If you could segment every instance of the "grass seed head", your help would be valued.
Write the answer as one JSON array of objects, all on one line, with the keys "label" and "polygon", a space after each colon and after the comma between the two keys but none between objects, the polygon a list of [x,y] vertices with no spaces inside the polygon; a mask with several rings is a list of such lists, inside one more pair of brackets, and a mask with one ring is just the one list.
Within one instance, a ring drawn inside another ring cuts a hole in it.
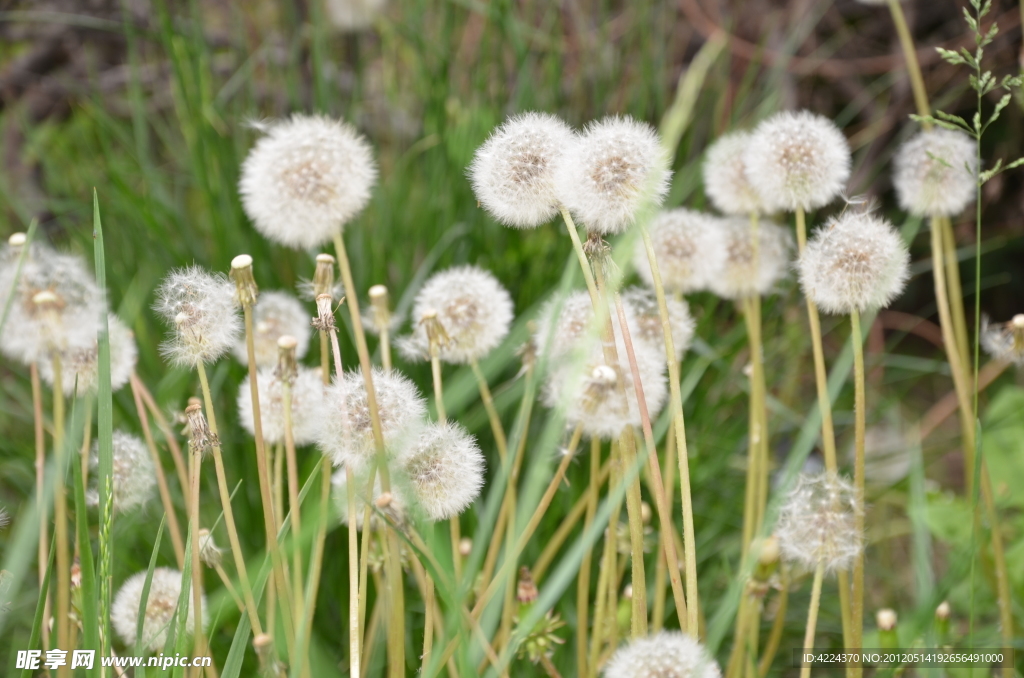
[{"label": "grass seed head", "polygon": [[678,631],[661,631],[646,637],[636,638],[618,649],[608,662],[602,675],[606,678],[721,678],[720,668],[704,647],[697,640],[686,634]]},{"label": "grass seed head", "polygon": [[402,456],[400,461],[417,504],[430,520],[439,521],[461,514],[476,500],[483,485],[484,458],[475,439],[459,424],[453,422],[439,423],[428,424],[423,428],[414,444]]},{"label": "grass seed head", "polygon": [[717,295],[726,299],[737,300],[757,295],[765,296],[775,291],[779,282],[789,273],[793,248],[793,239],[790,231],[763,219],[759,222],[755,239],[750,220],[742,218],[717,219],[716,227],[721,230],[724,242],[725,255],[722,267],[716,275],[711,276],[709,288]]},{"label": "grass seed head", "polygon": [[[726,252],[721,230],[716,228],[714,217],[684,208],[677,208],[659,213],[649,225],[651,238],[663,285],[666,290],[683,294],[706,289],[723,264]],[[644,243],[640,240],[635,247],[634,266],[639,276],[648,286],[653,287],[653,275]]]},{"label": "grass seed head", "polygon": [[[297,338],[296,355],[299,360],[305,355],[308,349],[311,329],[309,312],[296,298],[285,292],[272,291],[262,293],[253,310],[253,339],[256,363],[259,368],[271,367],[277,364],[278,354],[278,338],[287,335]],[[248,356],[245,337],[241,336],[233,347],[233,354],[242,364],[247,364]]]},{"label": "grass seed head", "polygon": [[750,182],[745,172],[744,157],[751,143],[752,135],[745,131],[736,131],[718,138],[708,150],[703,166],[703,172],[705,193],[715,207],[726,215],[746,215],[764,212],[760,197]]},{"label": "grass seed head", "polygon": [[919,132],[901,146],[894,159],[893,181],[901,207],[912,214],[919,216],[955,216],[975,200],[976,188],[977,160],[975,142],[963,132],[939,128]]},{"label": "grass seed head", "polygon": [[783,558],[796,563],[808,570],[815,570],[820,563],[829,571],[846,570],[863,549],[863,535],[857,530],[856,519],[863,511],[862,501],[849,481],[832,473],[824,472],[812,475],[801,474],[796,485],[782,505],[775,531]]}]

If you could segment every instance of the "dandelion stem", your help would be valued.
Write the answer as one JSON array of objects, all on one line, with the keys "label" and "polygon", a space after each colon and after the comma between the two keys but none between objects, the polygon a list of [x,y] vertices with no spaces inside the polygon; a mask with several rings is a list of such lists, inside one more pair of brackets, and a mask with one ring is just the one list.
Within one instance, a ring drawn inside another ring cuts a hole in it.
[{"label": "dandelion stem", "polygon": [[[56,565],[58,577],[56,614],[57,636],[57,649],[70,649],[70,563],[67,524],[67,509],[65,489],[66,460],[65,439],[65,400],[63,391],[62,368],[60,354],[54,350],[52,357],[53,383],[53,442],[57,473],[57,481],[54,494],[55,512]],[[71,676],[69,665],[65,664],[58,669],[58,675],[62,678]]]},{"label": "dandelion stem", "polygon": [[[912,37],[899,0],[888,0],[888,4],[904,55],[910,80],[916,107],[920,116],[930,116],[931,113],[927,93]],[[921,124],[926,129],[931,129],[931,123],[926,121]]]},{"label": "dandelion stem", "polygon": [[218,563],[213,566],[222,583],[228,591],[231,597],[235,603],[240,613],[245,613],[245,606],[231,582],[229,577],[221,564]]},{"label": "dandelion stem", "polygon": [[955,239],[950,219],[946,217],[938,217],[937,221],[941,232],[945,259],[945,270],[952,321],[958,349],[961,356],[961,364],[965,365],[969,364],[968,345],[968,334],[963,301],[963,294],[959,270],[959,262],[957,256]]},{"label": "dandelion stem", "polygon": [[202,592],[200,587],[196,585],[201,572],[201,564],[199,538],[199,498],[201,475],[202,449],[196,448],[191,453],[190,473],[191,483],[189,494],[190,499],[189,520],[189,538],[191,542],[191,553],[192,591],[194,614],[194,651],[197,656],[202,654],[204,647],[204,641],[202,623]]},{"label": "dandelion stem", "polygon": [[[862,334],[859,312],[855,307],[850,314],[851,324],[851,340],[854,358],[855,402],[855,448],[854,481],[855,491],[859,501],[864,502],[865,472],[865,439],[866,417],[865,371]],[[860,647],[863,633],[864,585],[864,551],[860,550],[854,562],[851,601],[851,641],[854,647]],[[855,516],[855,529],[858,534],[864,534],[864,511],[856,511]],[[858,664],[855,668],[855,675],[861,672]]]},{"label": "dandelion stem", "polygon": [[150,413],[156,421],[157,425],[165,439],[173,459],[183,495],[187,504],[189,503],[190,475],[186,468],[185,460],[177,440],[166,418],[142,380],[133,372],[130,377],[130,381],[139,392]]},{"label": "dandelion stem", "polygon": [[302,568],[301,545],[302,538],[301,503],[299,497],[299,480],[292,424],[292,389],[289,379],[281,379],[284,425],[284,444],[289,508],[290,512],[292,548],[292,599],[293,609],[292,614],[297,630],[302,616],[302,603],[304,596],[304,585],[302,579]]},{"label": "dandelion stem", "polygon": [[[321,461],[321,492],[319,508],[320,519],[318,523],[317,533],[311,560],[305,601],[303,605],[302,640],[297,661],[303,674],[308,676],[310,669],[308,658],[315,607],[321,577],[328,519],[331,487],[331,460],[325,457]],[[358,606],[350,603],[350,621],[358,621],[352,619],[353,611]],[[350,627],[350,634],[358,630]],[[358,641],[357,646],[353,648],[358,654]],[[352,554],[350,537],[350,559]],[[357,672],[350,675],[359,675]]]},{"label": "dandelion stem", "polygon": [[[360,676],[360,645],[359,628],[360,624],[359,599],[359,558],[358,554],[355,485],[354,475],[350,466],[345,465],[348,514],[349,518],[347,527],[348,537],[349,579],[349,634],[350,656],[350,676]],[[369,525],[364,523],[364,530],[369,530]]]},{"label": "dandelion stem", "polygon": [[779,591],[779,598],[770,634],[759,663],[758,672],[759,678],[766,678],[779,646],[785,626],[786,614],[788,599],[788,582],[784,575]]},{"label": "dandelion stem", "polygon": [[[577,667],[578,675],[587,676],[587,658],[588,613],[590,602],[590,583],[592,552],[592,545],[584,551],[577,579]],[[596,512],[598,488],[601,464],[601,440],[595,437],[591,439],[589,481],[585,504],[584,534],[590,529]]]},{"label": "dandelion stem", "polygon": [[[596,676],[606,629],[614,630],[617,626],[617,611],[614,600],[617,585],[616,578],[616,565],[617,533],[621,512],[621,499],[612,506],[605,534],[605,540],[598,580],[596,605],[588,666],[591,675]],[[617,443],[612,441],[609,484],[613,486],[620,480],[622,471],[614,449]]]},{"label": "dandelion stem", "polygon": [[[814,643],[814,639],[824,573],[824,562],[820,562],[816,568],[812,586],[812,592],[804,638],[803,652],[804,656],[813,651]],[[811,670],[811,666],[809,662],[803,660],[800,673],[800,678],[809,678]]]},{"label": "dandelion stem", "polygon": [[325,385],[329,385],[331,381],[331,377],[329,348],[326,330],[319,330],[320,337],[321,357],[321,374],[322,380]]},{"label": "dandelion stem", "polygon": [[[33,417],[35,444],[36,499],[39,518],[38,565],[39,585],[41,590],[46,577],[47,564],[49,560],[48,515],[45,503],[45,436],[42,391],[37,363],[33,361],[30,365],[30,377],[33,407]],[[49,649],[50,626],[46,622],[50,617],[50,606],[51,596],[48,588],[44,609],[42,628],[42,646],[44,651]]]}]

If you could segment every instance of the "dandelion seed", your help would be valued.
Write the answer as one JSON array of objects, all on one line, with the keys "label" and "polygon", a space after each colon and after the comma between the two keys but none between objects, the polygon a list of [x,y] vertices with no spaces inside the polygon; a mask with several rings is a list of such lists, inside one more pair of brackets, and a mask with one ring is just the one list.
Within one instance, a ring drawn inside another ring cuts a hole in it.
[{"label": "dandelion seed", "polygon": [[476,441],[461,425],[453,422],[428,424],[421,432],[416,441],[400,459],[417,504],[431,520],[438,521],[459,515],[475,501],[483,485],[484,460]]},{"label": "dandelion seed", "polygon": [[[412,312],[413,318],[422,319],[427,310],[433,310],[447,338],[439,345],[439,357],[444,362],[463,364],[479,360],[499,345],[508,333],[513,316],[513,305],[510,295],[491,273],[474,266],[462,266],[443,271],[431,277],[416,296]],[[411,336],[397,342],[400,349],[409,360],[429,358],[430,343],[426,324],[419,323]]]},{"label": "dandelion seed", "polygon": [[214,361],[235,344],[241,331],[241,322],[234,303],[235,285],[222,275],[208,273],[194,266],[172,271],[164,280],[157,292],[157,301],[153,308],[172,326],[175,335],[161,344],[161,353],[177,365],[194,367],[197,363]]},{"label": "dandelion seed", "polygon": [[901,293],[909,276],[909,252],[901,237],[888,221],[870,214],[860,214],[847,212],[832,219],[812,237],[798,263],[800,281],[805,295],[817,304],[820,309],[828,313],[847,314],[885,307]]},{"label": "dandelion seed", "polygon": [[556,194],[564,205],[593,232],[607,235],[620,233],[633,224],[641,209],[660,206],[668,190],[671,174],[668,157],[654,128],[628,117],[610,117],[589,125],[559,165],[555,178]]},{"label": "dandelion seed", "polygon": [[[113,509],[115,513],[124,514],[140,507],[150,500],[156,488],[156,474],[152,459],[144,442],[137,437],[127,432],[118,430],[112,433],[112,475]],[[99,441],[95,441],[92,447],[89,462],[93,480],[98,479],[99,457]],[[88,505],[97,506],[99,502],[99,492],[95,487],[87,492],[86,498]]]},{"label": "dandelion seed", "polygon": [[[293,439],[296,445],[312,444],[318,440],[323,427],[325,390],[320,369],[299,366],[291,384],[291,414]],[[265,441],[272,444],[283,443],[285,434],[283,387],[281,376],[276,369],[266,367],[257,371],[257,382],[262,430]],[[247,375],[239,388],[237,403],[240,423],[251,435],[255,436],[250,380]]]},{"label": "dandelion seed", "polygon": [[377,176],[377,169],[369,143],[348,124],[322,116],[293,115],[289,120],[274,123],[253,148],[243,164],[239,188],[244,208],[257,230],[269,239],[289,247],[310,249],[327,242],[367,205]]},{"label": "dandelion seed", "polygon": [[749,220],[740,218],[718,219],[718,228],[722,231],[726,254],[721,270],[710,279],[710,289],[720,297],[733,300],[759,295],[765,296],[774,292],[778,283],[786,277],[790,266],[793,241],[790,231],[763,219],[758,223],[756,243]]},{"label": "dandelion seed", "polygon": [[744,161],[747,178],[759,196],[766,212],[816,209],[829,203],[842,191],[849,176],[851,160],[848,144],[842,133],[830,119],[806,111],[778,113],[761,123],[754,131]]},{"label": "dandelion seed", "polygon": [[558,212],[559,201],[554,184],[556,169],[575,142],[574,132],[560,119],[547,113],[528,112],[511,118],[494,131],[484,144],[477,150],[468,172],[478,201],[496,219],[505,225],[517,228],[534,228],[551,220]]},{"label": "dandelion seed", "polygon": [[893,180],[901,207],[914,215],[923,216],[954,216],[975,200],[977,165],[975,142],[963,132],[939,128],[920,132],[901,146],[895,157]]},{"label": "dandelion seed", "polygon": [[737,131],[725,135],[716,140],[708,150],[703,167],[705,193],[715,207],[723,213],[731,215],[746,215],[763,212],[761,200],[757,192],[750,183],[746,175],[744,157],[752,141],[751,132]]},{"label": "dandelion seed", "polygon": [[775,531],[783,558],[796,563],[808,570],[815,570],[820,564],[828,571],[846,570],[863,549],[863,536],[856,526],[856,519],[863,511],[862,502],[852,484],[847,480],[834,474],[826,472],[813,475],[800,474],[796,485],[782,505]]},{"label": "dandelion seed", "polygon": [[[657,263],[665,290],[683,294],[706,289],[723,264],[726,252],[721,230],[715,227],[714,217],[683,208],[660,212],[652,221],[649,228]],[[638,242],[634,255],[634,266],[639,276],[649,287],[653,287],[653,276],[644,242]]]},{"label": "dandelion seed", "polygon": [[[366,503],[367,498],[397,523],[403,522],[406,514],[406,502],[404,494],[398,483],[393,482],[390,493],[382,492],[379,474],[375,476],[372,498],[366,496],[368,478],[365,473],[366,469],[362,469],[363,473],[354,476],[356,501],[355,525],[357,530],[362,531]],[[345,469],[341,468],[332,475],[332,498],[342,524],[349,525],[347,474]],[[376,510],[371,510],[371,529],[376,529],[378,518]],[[382,506],[378,503],[385,494],[388,500]]]},{"label": "dandelion seed", "polygon": [[987,318],[983,318],[981,337],[982,346],[995,359],[1024,366],[1024,314],[1017,314],[1008,323],[991,324]]},{"label": "dandelion seed", "polygon": [[[177,608],[181,591],[181,572],[170,568],[158,567],[154,570],[146,606],[143,612],[143,625],[140,644],[154,653],[163,649],[174,613]],[[147,571],[141,571],[126,580],[116,595],[110,613],[111,624],[126,646],[134,648],[136,641],[137,623]],[[189,604],[184,632],[191,634],[194,628],[194,608]],[[208,626],[208,606],[202,596],[203,628]],[[192,601],[191,590],[187,600]]]},{"label": "dandelion seed", "polygon": [[[630,328],[633,341],[642,340],[651,344],[664,353],[664,337],[659,309],[654,291],[644,287],[630,287],[622,291],[622,301],[632,309],[635,320],[635,327]],[[691,343],[695,330],[695,324],[685,300],[669,296],[666,301],[673,345],[677,360],[681,359]]]},{"label": "dandelion seed", "polygon": [[[305,355],[308,349],[310,333],[310,314],[295,297],[283,292],[269,291],[261,294],[257,303],[253,309],[253,337],[256,364],[259,368],[276,366],[278,357],[278,338],[287,335],[297,338],[296,356],[299,360]],[[234,345],[233,352],[236,358],[245,365],[249,361],[245,338],[241,337]]]},{"label": "dandelion seed", "polygon": [[686,634],[676,631],[662,631],[647,637],[637,638],[619,648],[611,658],[603,671],[604,678],[720,678],[721,672],[717,664],[700,642]]}]

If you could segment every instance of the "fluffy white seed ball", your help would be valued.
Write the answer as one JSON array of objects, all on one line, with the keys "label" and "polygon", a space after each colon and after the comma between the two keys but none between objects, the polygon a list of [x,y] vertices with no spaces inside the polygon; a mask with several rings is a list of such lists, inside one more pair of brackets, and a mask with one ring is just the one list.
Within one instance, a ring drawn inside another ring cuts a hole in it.
[{"label": "fluffy white seed ball", "polygon": [[[631,328],[632,341],[643,340],[664,351],[664,336],[659,309],[654,290],[642,287],[631,287],[622,291],[623,303],[632,309],[636,323],[635,328]],[[667,296],[666,303],[673,345],[678,361],[689,347],[695,332],[695,324],[685,300]]]},{"label": "fluffy white seed ball", "polygon": [[499,345],[508,333],[513,317],[513,302],[508,292],[491,273],[475,266],[460,266],[443,271],[432,276],[417,294],[412,311],[413,321],[417,323],[411,336],[397,343],[399,347],[409,360],[429,359],[429,340],[426,326],[418,322],[428,310],[436,311],[436,317],[446,336],[439,346],[439,356],[442,361],[458,364],[468,363],[482,358]]},{"label": "fluffy white seed ball", "polygon": [[[152,497],[156,489],[156,474],[152,459],[145,443],[135,435],[119,430],[112,433],[112,474],[113,508],[115,513],[125,513],[142,506]],[[99,442],[95,441],[92,447],[89,461],[92,483],[95,486],[99,464]],[[95,507],[99,502],[99,491],[94,487],[87,492],[87,503]]]},{"label": "fluffy white seed ball", "polygon": [[606,235],[620,233],[633,224],[641,209],[660,205],[668,189],[671,174],[668,157],[655,130],[648,125],[627,117],[610,117],[589,125],[567,154],[556,173],[556,192],[561,201],[589,230]]},{"label": "fluffy white seed ball", "polygon": [[[375,478],[372,497],[366,497],[366,491],[368,484],[368,477],[363,474],[353,476],[356,501],[356,527],[360,532],[363,528],[364,512],[366,498],[375,503],[376,509],[385,512],[397,522],[401,522],[404,518],[406,511],[406,503],[400,483],[392,482],[389,501],[382,508],[380,500],[382,493],[379,473]],[[332,498],[342,524],[349,524],[350,517],[348,511],[348,487],[346,470],[342,467],[332,475]],[[371,508],[371,530],[376,528],[378,519],[376,511]]]},{"label": "fluffy white seed ball", "polygon": [[400,462],[409,482],[413,496],[421,510],[433,521],[443,520],[460,514],[473,503],[478,496],[483,485],[484,460],[476,441],[461,425],[451,422],[430,424],[423,428],[416,441],[403,456]]},{"label": "fluffy white seed ball", "polygon": [[[96,336],[91,337],[75,335],[68,337],[68,345],[60,351],[63,390],[65,395],[72,396],[77,388],[78,394],[95,393],[98,387],[98,345]],[[137,358],[137,348],[133,333],[117,316],[110,314],[108,318],[108,335],[110,347],[110,370],[112,391],[116,391],[128,382],[136,364]],[[49,384],[54,384],[53,361],[41,361],[39,365],[39,372],[42,379]]]},{"label": "fluffy white seed ball", "polygon": [[[258,367],[273,367],[277,365],[279,353],[277,342],[281,336],[288,335],[297,338],[296,358],[300,360],[304,357],[308,349],[311,327],[310,322],[312,315],[294,296],[284,292],[269,291],[261,293],[253,311],[253,336],[255,359]],[[248,355],[245,339],[243,335],[233,347],[233,354],[243,365],[248,363]]]},{"label": "fluffy white seed ball", "polygon": [[370,144],[349,124],[322,116],[293,115],[289,120],[273,123],[252,149],[243,164],[239,188],[244,209],[258,231],[271,240],[292,248],[309,249],[327,242],[367,205],[377,176],[377,170]]},{"label": "fluffy white seed ball", "polygon": [[784,558],[813,571],[821,563],[827,571],[843,570],[848,568],[863,549],[863,536],[856,527],[856,516],[863,512],[863,504],[852,484],[845,478],[826,472],[813,475],[802,474],[781,508],[775,532]]},{"label": "fluffy white seed ball", "polygon": [[[716,272],[720,270],[725,258],[725,247],[721,230],[715,227],[715,218],[683,207],[662,212],[653,219],[649,227],[657,263],[664,288],[668,291],[687,293],[707,288]],[[634,266],[640,278],[649,286],[653,286],[653,276],[645,246],[642,241],[638,241],[634,255]]]},{"label": "fluffy white seed ball", "polygon": [[716,140],[708,150],[703,166],[705,193],[715,207],[723,213],[733,215],[746,215],[763,212],[761,199],[747,177],[744,162],[744,157],[752,141],[751,133],[744,131],[736,131],[725,135]]},{"label": "fluffy white seed ball", "polygon": [[328,19],[334,28],[344,33],[352,33],[364,31],[372,28],[374,21],[383,13],[388,0],[327,0],[325,4],[326,14]]},{"label": "fluffy white seed ball", "polygon": [[212,362],[229,350],[237,341],[242,325],[234,303],[235,285],[221,274],[209,274],[197,266],[173,270],[164,280],[157,292],[157,301],[153,307],[172,328],[173,336],[161,344],[161,353],[177,365],[193,367],[200,362]]},{"label": "fluffy white seed ball", "polygon": [[[170,568],[160,567],[154,569],[146,606],[143,615],[143,629],[140,644],[154,653],[162,650],[166,642],[169,628],[181,594],[181,572]],[[127,579],[117,593],[111,608],[111,624],[126,646],[134,647],[136,641],[137,623],[147,572],[142,571]],[[189,604],[185,630],[190,636],[195,629],[191,590],[188,595]],[[204,630],[208,625],[208,608],[203,595],[202,604]]]},{"label": "fluffy white seed ball", "polygon": [[1024,314],[1017,314],[1007,323],[992,324],[987,318],[983,318],[981,337],[982,346],[994,359],[1015,364],[1019,366],[1024,366]]},{"label": "fluffy white seed ball", "polygon": [[807,111],[787,112],[778,113],[764,121],[755,129],[744,160],[745,170],[749,181],[759,196],[766,211],[790,211],[815,209],[831,202],[844,188],[850,172],[850,151],[845,137],[831,120]]},{"label": "fluffy white seed ball", "polygon": [[846,213],[830,220],[828,224],[816,232],[799,260],[800,281],[805,295],[813,301],[825,312],[835,314],[848,314],[855,310],[863,312],[869,309],[885,307],[900,294],[909,276],[909,252],[902,238],[889,222],[871,214]]},{"label": "fluffy white seed ball", "polygon": [[[291,390],[292,435],[296,445],[310,444],[319,440],[325,415],[324,400],[326,387],[323,383],[320,369],[299,366]],[[267,442],[276,444],[284,441],[285,429],[283,385],[275,369],[263,368],[257,372],[257,383],[263,436]],[[253,412],[249,377],[247,375],[239,388],[237,403],[240,423],[251,435],[255,435]]]},{"label": "fluffy white seed ball", "polygon": [[901,207],[914,215],[923,216],[952,216],[958,214],[975,199],[977,166],[975,142],[963,132],[939,128],[920,132],[901,146],[895,158],[893,180]]},{"label": "fluffy white seed ball", "polygon": [[545,113],[530,112],[510,118],[495,131],[477,151],[468,172],[478,201],[499,223],[516,228],[533,228],[549,221],[557,214],[559,201],[554,182],[556,168],[575,142],[574,133],[559,117]]},{"label": "fluffy white seed ball", "polygon": [[633,640],[618,649],[608,662],[602,674],[605,678],[721,678],[720,668],[704,647],[693,637],[678,631],[661,631],[650,636]]},{"label": "fluffy white seed ball", "polygon": [[793,247],[793,239],[789,230],[761,218],[756,228],[756,236],[749,220],[741,218],[718,219],[717,227],[722,231],[726,254],[720,271],[711,278],[709,287],[717,295],[727,299],[736,300],[755,295],[767,295],[773,292],[778,284],[789,272]]}]

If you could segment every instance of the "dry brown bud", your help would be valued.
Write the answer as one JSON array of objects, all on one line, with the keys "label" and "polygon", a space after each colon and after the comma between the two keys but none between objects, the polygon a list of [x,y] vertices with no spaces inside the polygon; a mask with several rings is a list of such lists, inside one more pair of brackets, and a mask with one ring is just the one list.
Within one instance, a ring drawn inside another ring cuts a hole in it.
[{"label": "dry brown bud", "polygon": [[517,586],[517,600],[524,605],[535,601],[539,594],[538,590],[530,572],[529,568],[524,566],[520,568]]},{"label": "dry brown bud", "polygon": [[253,259],[249,254],[242,254],[235,257],[231,263],[230,277],[236,284],[236,298],[240,306],[245,309],[250,309],[256,304],[259,294],[259,290],[254,278],[252,269]]},{"label": "dry brown bud", "polygon": [[185,411],[185,415],[189,430],[189,445],[193,453],[201,454],[219,443],[218,439],[210,430],[200,404],[198,402],[192,403],[190,399],[190,404]]}]

